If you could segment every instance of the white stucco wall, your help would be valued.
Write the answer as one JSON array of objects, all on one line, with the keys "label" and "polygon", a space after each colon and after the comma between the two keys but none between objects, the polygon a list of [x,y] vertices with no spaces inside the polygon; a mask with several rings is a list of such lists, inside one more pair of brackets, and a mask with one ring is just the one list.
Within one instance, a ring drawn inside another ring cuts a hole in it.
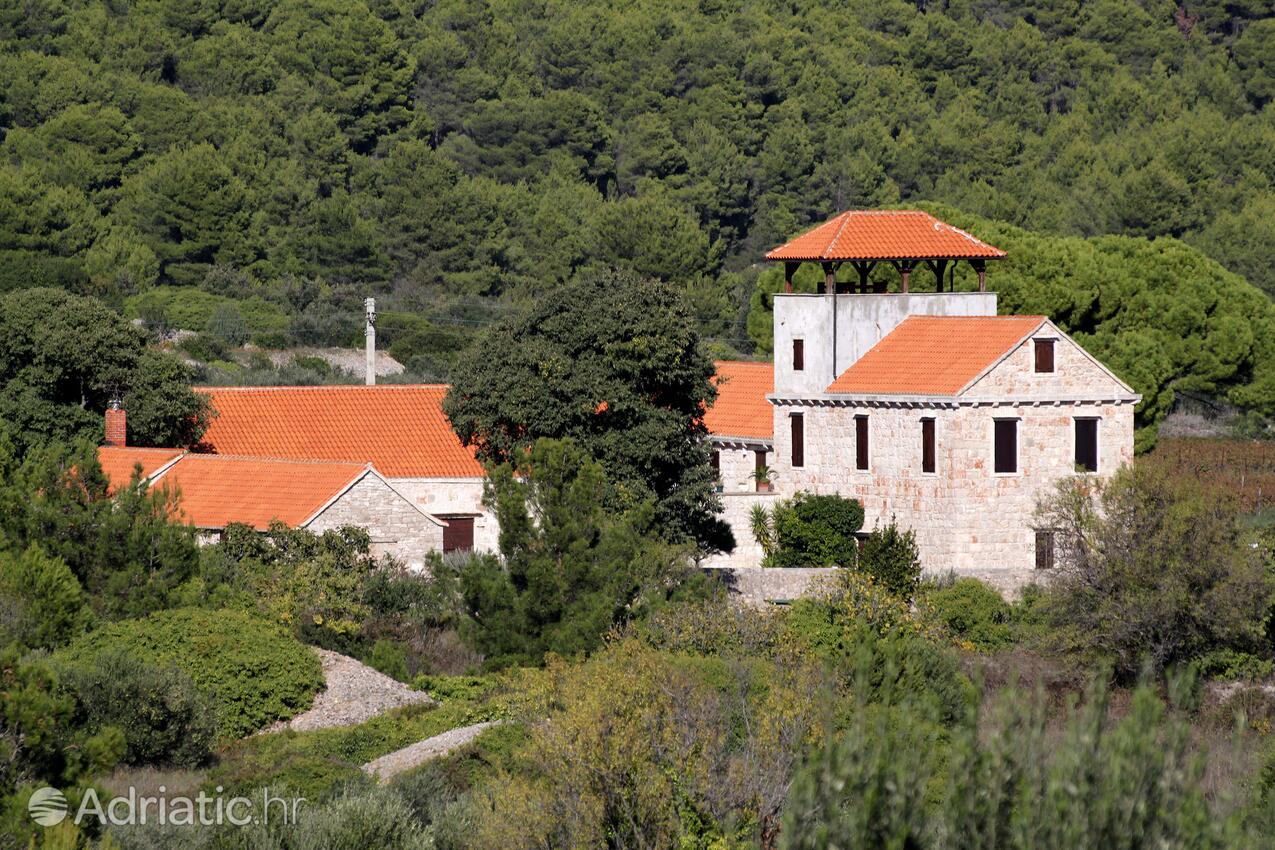
[{"label": "white stucco wall", "polygon": [[[994,316],[997,309],[996,293],[987,292],[957,292],[952,293],[876,294],[843,294],[835,296],[823,294],[777,294],[773,297],[775,390],[780,395],[821,393],[840,374],[910,315]],[[804,339],[804,370],[795,372],[792,367],[792,341],[797,338]],[[833,358],[833,327],[834,303],[837,323],[835,364]]]},{"label": "white stucco wall", "polygon": [[475,517],[474,538],[475,549],[479,551],[496,551],[498,547],[498,526],[494,517],[482,504],[483,478],[394,478],[389,481],[397,490],[427,513],[443,518],[449,515],[471,515]]},{"label": "white stucco wall", "polygon": [[350,525],[366,528],[369,534],[373,553],[378,556],[388,554],[405,563],[409,568],[420,569],[428,552],[441,551],[443,527],[424,514],[400,493],[376,476],[370,474],[364,476],[309,523],[306,528],[317,533]]}]

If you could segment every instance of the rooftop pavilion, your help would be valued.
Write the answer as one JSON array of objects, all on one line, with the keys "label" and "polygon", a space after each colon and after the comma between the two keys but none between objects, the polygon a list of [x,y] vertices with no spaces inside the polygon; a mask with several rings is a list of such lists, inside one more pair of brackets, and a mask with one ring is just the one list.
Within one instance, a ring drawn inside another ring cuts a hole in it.
[{"label": "rooftop pavilion", "polygon": [[[948,274],[948,289],[952,289],[955,280],[951,273],[959,261],[967,261],[977,274],[980,292],[986,292],[986,264],[988,260],[1004,259],[1006,253],[920,210],[848,210],[765,254],[767,260],[785,262],[785,292],[793,292],[793,277],[802,262],[819,262],[824,272],[823,294],[887,292],[887,283],[869,281],[870,275],[878,263],[890,263],[900,274],[899,293],[909,293],[911,273],[922,263],[935,273],[937,292],[944,292],[944,274]],[[843,263],[849,263],[858,274],[857,290],[851,282],[836,283],[835,273]]]}]

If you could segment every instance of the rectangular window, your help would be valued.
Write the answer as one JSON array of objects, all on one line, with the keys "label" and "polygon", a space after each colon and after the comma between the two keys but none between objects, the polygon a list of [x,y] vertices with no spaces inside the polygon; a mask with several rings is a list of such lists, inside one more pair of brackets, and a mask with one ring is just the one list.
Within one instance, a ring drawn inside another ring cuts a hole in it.
[{"label": "rectangular window", "polygon": [[1089,472],[1098,472],[1098,432],[1099,420],[1095,418],[1077,418],[1075,422],[1075,465],[1078,470]]},{"label": "rectangular window", "polygon": [[768,453],[764,450],[755,450],[754,477],[756,484],[756,489],[759,493],[769,491],[770,485],[768,473],[767,457]]},{"label": "rectangular window", "polygon": [[449,517],[440,517],[448,524],[443,530],[443,552],[466,551],[474,549],[474,517],[470,516],[461,517],[453,516]]},{"label": "rectangular window", "polygon": [[804,414],[790,414],[791,438],[791,465],[796,468],[804,467]]},{"label": "rectangular window", "polygon": [[1054,357],[1055,339],[1038,339],[1034,341],[1035,373],[1051,373],[1055,372]]},{"label": "rectangular window", "polygon": [[921,419],[922,431],[922,473],[934,473],[936,469],[935,419],[931,418]]},{"label": "rectangular window", "polygon": [[715,478],[720,478],[720,450],[714,449],[711,456],[711,464]]},{"label": "rectangular window", "polygon": [[994,424],[994,472],[999,473],[1016,473],[1018,469],[1017,431],[1018,419],[995,419]]},{"label": "rectangular window", "polygon": [[1051,530],[1036,530],[1035,535],[1035,568],[1040,569],[1052,569],[1055,564],[1055,532]]},{"label": "rectangular window", "polygon": [[868,417],[864,415],[855,416],[856,436],[856,470],[865,471],[869,469],[869,440]]},{"label": "rectangular window", "polygon": [[800,339],[793,339],[793,371],[804,371],[804,340]]}]

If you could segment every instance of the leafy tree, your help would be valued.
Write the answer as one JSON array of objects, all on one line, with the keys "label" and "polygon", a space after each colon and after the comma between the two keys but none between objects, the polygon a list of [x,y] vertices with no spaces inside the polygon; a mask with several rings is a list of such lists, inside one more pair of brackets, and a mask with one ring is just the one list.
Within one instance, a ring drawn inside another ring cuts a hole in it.
[{"label": "leafy tree", "polygon": [[914,532],[910,529],[900,530],[892,516],[890,522],[883,526],[877,526],[864,540],[858,554],[858,568],[872,577],[887,590],[905,599],[911,599],[920,580],[921,566]]},{"label": "leafy tree", "polygon": [[146,334],[94,300],[51,289],[32,289],[0,296],[0,431],[22,452],[45,440],[97,439],[101,433],[104,411],[113,398],[123,398],[130,415],[130,437],[139,445],[185,445],[198,439],[206,425],[206,402],[190,389],[190,374],[183,364],[170,356],[146,350]]},{"label": "leafy tree", "polygon": [[652,514],[649,503],[618,512],[606,506],[615,502],[601,463],[590,459],[573,440],[537,440],[516,467],[505,463],[492,468],[485,484],[485,502],[491,506],[500,525],[500,560],[483,555],[470,560],[460,572],[461,589],[469,621],[463,630],[474,647],[487,656],[487,664],[538,663],[546,651],[567,655],[596,648],[608,628],[640,615],[685,580],[684,553],[649,536]]},{"label": "leafy tree", "polygon": [[[144,614],[173,604],[179,587],[195,572],[198,556],[193,528],[177,524],[174,497],[165,490],[150,490],[139,480],[110,493],[92,444],[80,444],[73,448],[57,444],[32,451],[20,462],[0,448],[0,537],[18,551],[37,544],[50,556],[64,562],[87,593],[89,605],[99,615],[112,618]],[[68,594],[65,579],[56,582]],[[41,604],[65,605],[50,599]]]},{"label": "leafy tree", "polygon": [[718,507],[702,415],[716,393],[710,382],[714,364],[702,348],[683,302],[674,287],[625,272],[599,272],[586,275],[495,325],[457,362],[444,409],[463,443],[474,446],[482,459],[496,463],[517,462],[520,454],[538,437],[570,438],[601,463],[616,486],[612,503],[630,507],[654,500],[657,528],[672,541],[692,539],[707,547],[730,549],[729,530],[712,514]]},{"label": "leafy tree", "polygon": [[856,538],[864,519],[863,507],[858,501],[835,495],[815,495],[802,492],[772,507],[773,543],[773,560],[775,566],[794,567],[820,567],[837,566],[850,568],[856,565],[858,544]]},{"label": "leafy tree", "polygon": [[1261,552],[1237,522],[1237,515],[1223,494],[1209,490],[1193,479],[1176,478],[1145,462],[1120,471],[1104,486],[1085,479],[1068,479],[1038,508],[1040,526],[1056,529],[1058,575],[1049,588],[1049,609],[1067,649],[1111,661],[1117,673],[1127,678],[1136,676],[1146,664],[1156,671],[1190,661],[1216,649],[1266,650],[1265,623],[1274,593]]},{"label": "leafy tree", "polygon": [[70,641],[86,629],[89,619],[83,588],[64,561],[47,556],[38,544],[33,544],[20,553],[0,551],[0,603],[6,622],[0,623],[0,642],[7,643],[13,641],[24,647],[39,649],[50,649]]}]

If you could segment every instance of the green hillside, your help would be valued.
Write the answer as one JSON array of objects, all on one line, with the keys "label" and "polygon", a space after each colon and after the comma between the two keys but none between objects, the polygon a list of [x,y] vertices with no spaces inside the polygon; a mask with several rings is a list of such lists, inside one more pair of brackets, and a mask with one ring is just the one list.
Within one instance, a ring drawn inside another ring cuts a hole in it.
[{"label": "green hillside", "polygon": [[1275,291],[1275,106],[1275,10],[1268,0],[1180,7],[1160,0],[1038,3],[783,2],[407,0],[34,1],[0,9],[0,290],[49,283],[90,294],[148,320],[173,323],[237,300],[249,331],[268,344],[344,345],[358,340],[362,298],[380,297],[383,338],[424,377],[445,377],[449,351],[512,303],[535,296],[592,264],[619,265],[688,285],[703,332],[731,349],[751,351],[746,314],[762,251],[840,208],[934,201],[1047,236],[982,223],[969,225],[1013,252],[1005,306],[1048,310],[1150,394],[1144,422],[1159,417],[1171,385],[1216,390],[1248,403],[1270,404],[1253,318],[1267,312],[1239,280],[1178,243],[1054,241],[1055,237],[1175,237],[1269,292]]}]

